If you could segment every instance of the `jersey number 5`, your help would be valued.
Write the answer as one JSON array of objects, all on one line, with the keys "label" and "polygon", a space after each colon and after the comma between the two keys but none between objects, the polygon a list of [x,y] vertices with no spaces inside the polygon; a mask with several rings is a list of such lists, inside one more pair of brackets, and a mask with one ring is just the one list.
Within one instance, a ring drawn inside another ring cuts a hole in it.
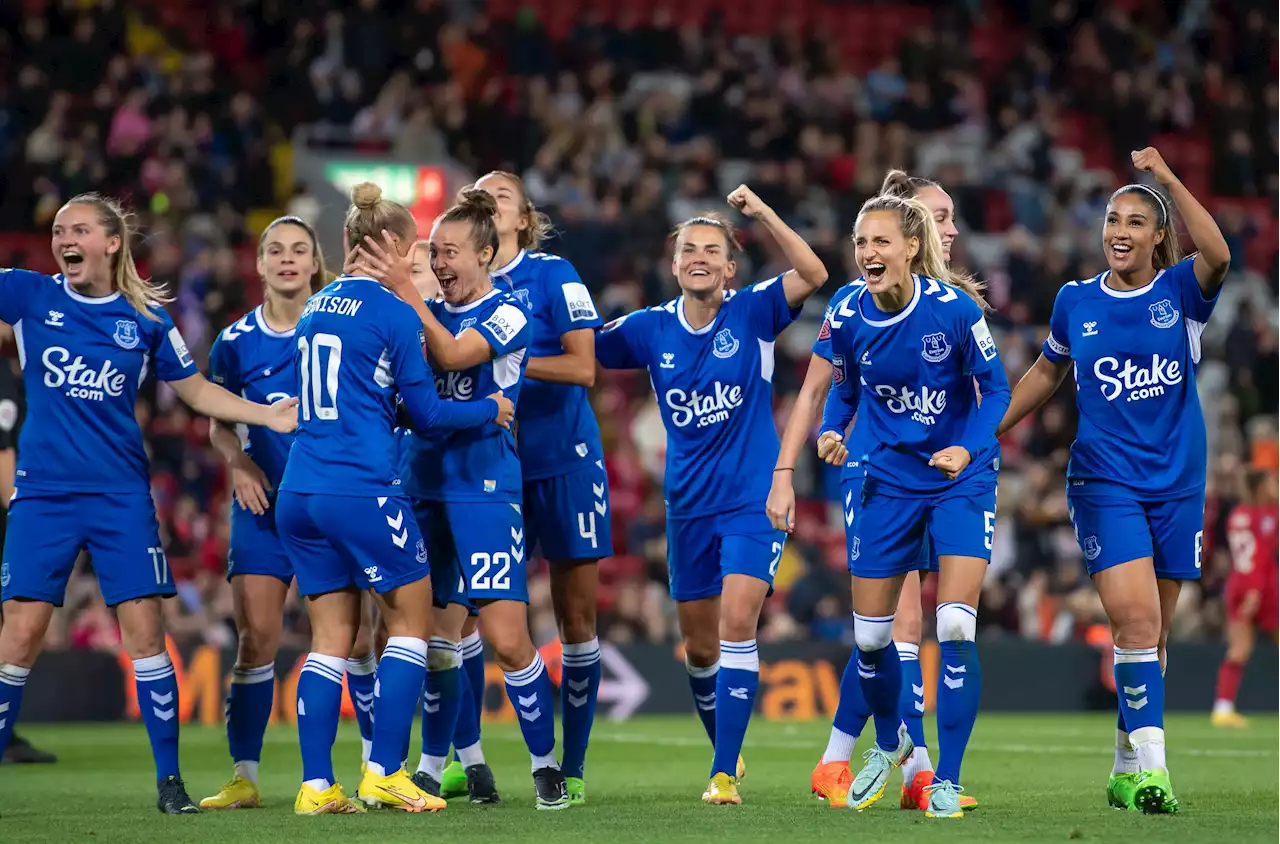
[{"label": "jersey number 5", "polygon": [[[338,418],[337,398],[338,386],[338,376],[341,364],[342,342],[340,337],[326,333],[317,333],[310,341],[305,337],[298,337],[298,349],[301,359],[299,371],[301,383],[300,396],[302,419],[308,422],[313,416],[319,420],[334,420]],[[322,349],[329,349],[327,356],[322,354]]]}]

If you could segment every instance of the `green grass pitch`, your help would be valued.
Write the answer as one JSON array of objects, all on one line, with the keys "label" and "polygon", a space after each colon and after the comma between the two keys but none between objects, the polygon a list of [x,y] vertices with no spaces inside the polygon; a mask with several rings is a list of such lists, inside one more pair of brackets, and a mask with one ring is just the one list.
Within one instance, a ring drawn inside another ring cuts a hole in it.
[{"label": "green grass pitch", "polygon": [[[587,806],[558,812],[534,812],[527,756],[514,724],[486,725],[485,745],[507,805],[483,808],[455,801],[441,815],[409,815],[386,811],[362,816],[296,817],[291,812],[301,768],[293,727],[271,728],[261,768],[265,808],[187,817],[164,817],[155,810],[150,757],[141,725],[31,725],[23,730],[33,741],[61,755],[59,766],[0,766],[0,842],[83,842],[191,844],[198,842],[265,842],[269,844],[373,842],[521,842],[613,844],[675,842],[799,844],[803,842],[1057,842],[1061,841],[1241,844],[1277,840],[1277,720],[1258,717],[1247,731],[1211,730],[1207,716],[1177,716],[1167,722],[1174,785],[1183,805],[1180,815],[1150,817],[1108,809],[1103,791],[1111,763],[1114,715],[992,715],[980,716],[965,762],[965,788],[980,799],[981,808],[958,821],[935,821],[897,808],[897,774],[881,802],[862,814],[831,809],[808,794],[809,772],[825,743],[827,724],[753,722],[744,753],[748,766],[741,807],[706,807],[698,800],[706,782],[711,749],[693,717],[646,717],[619,724],[598,722],[589,757]],[[182,756],[184,776],[194,800],[212,793],[228,777],[230,766],[221,729],[184,727]],[[338,775],[350,794],[358,786],[359,746],[354,727],[344,724],[334,755]]]}]

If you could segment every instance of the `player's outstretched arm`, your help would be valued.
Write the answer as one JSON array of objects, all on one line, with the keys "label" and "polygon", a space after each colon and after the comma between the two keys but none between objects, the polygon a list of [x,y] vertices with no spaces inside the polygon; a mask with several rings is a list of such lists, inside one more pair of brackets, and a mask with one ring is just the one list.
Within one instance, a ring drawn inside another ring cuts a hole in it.
[{"label": "player's outstretched arm", "polygon": [[212,418],[224,420],[228,422],[262,426],[281,433],[290,433],[297,428],[297,398],[282,399],[270,405],[263,405],[248,401],[207,380],[203,375],[198,373],[182,379],[169,382],[181,400],[198,413]]},{"label": "player's outstretched arm", "polygon": [[651,352],[648,341],[652,327],[647,311],[641,310],[620,317],[603,326],[597,333],[595,339],[595,357],[604,369],[641,369],[650,367]]},{"label": "player's outstretched arm", "polygon": [[526,377],[543,381],[589,387],[594,386],[596,374],[595,331],[592,327],[569,330],[561,336],[562,354],[543,357],[530,357],[527,366]]},{"label": "player's outstretched arm", "polygon": [[1151,173],[1156,180],[1167,189],[1198,253],[1194,262],[1194,270],[1199,287],[1206,297],[1214,297],[1222,284],[1230,266],[1230,251],[1224,236],[1212,216],[1174,174],[1157,149],[1149,147],[1130,153],[1135,169]]},{"label": "player's outstretched arm", "polygon": [[766,503],[766,512],[775,528],[789,533],[794,530],[795,500],[793,484],[794,468],[808,437],[809,432],[817,415],[819,405],[825,401],[831,385],[831,364],[820,356],[813,354],[803,384],[794,404],[782,436],[778,458],[775,463],[772,484]]},{"label": "player's outstretched arm", "polygon": [[1005,413],[996,430],[996,436],[1000,437],[1045,403],[1056,391],[1070,370],[1072,364],[1070,358],[1052,362],[1043,353],[1014,387]]},{"label": "player's outstretched arm", "polygon": [[828,277],[828,272],[821,260],[805,241],[746,185],[741,185],[726,198],[729,204],[744,214],[762,223],[775,240],[793,269],[783,275],[783,285],[788,305],[794,308],[799,306],[823,285]]},{"label": "player's outstretched arm", "polygon": [[440,400],[433,380],[403,385],[399,395],[416,431],[427,431],[433,429],[458,429],[478,427],[492,421],[503,428],[509,428],[515,405],[500,391],[491,395],[484,401],[448,402]]}]

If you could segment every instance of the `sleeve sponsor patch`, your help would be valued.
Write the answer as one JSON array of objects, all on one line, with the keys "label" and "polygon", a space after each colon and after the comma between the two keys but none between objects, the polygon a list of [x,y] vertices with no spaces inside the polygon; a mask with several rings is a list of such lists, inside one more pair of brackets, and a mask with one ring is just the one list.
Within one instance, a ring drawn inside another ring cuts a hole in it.
[{"label": "sleeve sponsor patch", "polygon": [[516,306],[509,304],[502,304],[482,323],[500,344],[505,345],[513,341],[527,323],[527,319],[524,313]]},{"label": "sleeve sponsor patch", "polygon": [[833,356],[832,360],[833,372],[833,382],[837,385],[844,383],[846,376],[844,365],[844,358],[841,356]]},{"label": "sleeve sponsor patch", "polygon": [[1062,343],[1055,337],[1053,333],[1050,333],[1047,338],[1046,343],[1053,352],[1063,356],[1070,356],[1070,348],[1066,345]]},{"label": "sleeve sponsor patch", "polygon": [[562,285],[562,290],[571,322],[599,319],[597,311],[591,296],[584,283],[578,282],[567,282]]},{"label": "sleeve sponsor patch", "polygon": [[980,352],[986,361],[992,361],[997,355],[997,347],[984,317],[971,326],[971,332],[977,343]]},{"label": "sleeve sponsor patch", "polygon": [[179,329],[175,326],[169,330],[167,335],[179,363],[183,368],[193,366],[193,360],[187,346],[180,333]]}]

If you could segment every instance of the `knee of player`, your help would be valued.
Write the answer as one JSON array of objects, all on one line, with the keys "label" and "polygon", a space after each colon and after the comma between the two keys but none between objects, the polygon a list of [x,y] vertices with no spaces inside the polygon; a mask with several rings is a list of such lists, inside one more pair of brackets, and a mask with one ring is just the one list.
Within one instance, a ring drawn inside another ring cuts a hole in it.
[{"label": "knee of player", "polygon": [[587,604],[572,604],[562,609],[559,624],[562,641],[567,644],[577,644],[587,642],[596,637],[596,614],[595,607]]},{"label": "knee of player", "polygon": [[976,641],[976,609],[968,605],[956,602],[946,602],[939,605],[936,614],[937,637],[940,642],[953,641]]},{"label": "knee of player", "polygon": [[0,638],[0,664],[11,664],[26,668],[32,667],[37,659],[43,643],[47,622],[43,623],[34,613],[29,617],[11,611],[6,615]]},{"label": "knee of player", "polygon": [[536,651],[527,633],[521,636],[519,631],[490,632],[486,627],[486,635],[493,650],[494,660],[504,672],[520,671],[528,667],[533,660]]},{"label": "knee of player", "polygon": [[923,634],[923,622],[921,609],[917,608],[913,611],[909,608],[905,612],[900,608],[895,615],[892,627],[892,637],[895,642],[901,642],[918,645],[921,641]]},{"label": "knee of player", "polygon": [[427,659],[427,670],[434,672],[446,671],[461,666],[462,660],[458,642],[439,637],[434,637],[429,641]]},{"label": "knee of player", "polygon": [[696,667],[708,667],[714,665],[720,657],[719,637],[706,635],[699,631],[699,635],[692,636],[685,634],[684,639],[684,650],[687,664]]},{"label": "knee of player", "polygon": [[877,651],[886,648],[893,640],[894,616],[874,618],[859,615],[855,615],[854,622],[854,637],[857,648],[864,653]]},{"label": "knee of player", "polygon": [[1161,640],[1161,626],[1158,608],[1148,608],[1137,605],[1125,607],[1115,612],[1110,619],[1115,646],[1122,648],[1147,648],[1160,646]]},{"label": "knee of player", "polygon": [[274,660],[278,646],[278,635],[255,629],[246,625],[238,630],[237,653],[237,663],[243,666],[254,667],[264,665]]}]

